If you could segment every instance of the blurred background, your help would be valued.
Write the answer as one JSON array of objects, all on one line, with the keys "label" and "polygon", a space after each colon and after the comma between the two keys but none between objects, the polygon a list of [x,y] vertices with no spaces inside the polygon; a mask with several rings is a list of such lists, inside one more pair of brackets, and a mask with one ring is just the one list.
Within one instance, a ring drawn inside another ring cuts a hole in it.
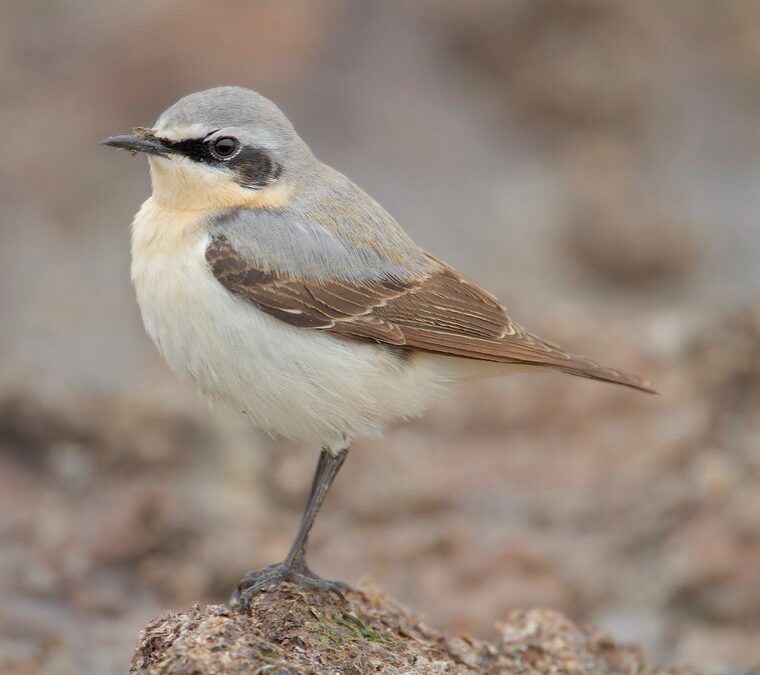
[{"label": "blurred background", "polygon": [[297,525],[318,450],[266,439],[231,412],[213,410],[169,373],[143,331],[129,280],[129,221],[149,191],[146,161],[97,146],[100,138],[151,122],[179,96],[214,85],[239,83],[276,100],[318,156],[354,179],[394,214],[416,240],[498,294],[516,319],[550,340],[651,379],[662,392],[659,398],[569,377],[523,375],[462,386],[422,420],[392,428],[383,440],[357,443],[312,536],[312,566],[327,577],[378,584],[440,628],[492,638],[494,623],[515,607],[553,607],[643,645],[656,659],[691,662],[707,673],[747,673],[760,666],[760,3],[755,0],[502,0],[153,2],[13,0],[0,4],[0,67],[2,146],[0,163],[0,673],[122,673],[143,625],[162,609],[224,600],[243,572],[283,558]]}]

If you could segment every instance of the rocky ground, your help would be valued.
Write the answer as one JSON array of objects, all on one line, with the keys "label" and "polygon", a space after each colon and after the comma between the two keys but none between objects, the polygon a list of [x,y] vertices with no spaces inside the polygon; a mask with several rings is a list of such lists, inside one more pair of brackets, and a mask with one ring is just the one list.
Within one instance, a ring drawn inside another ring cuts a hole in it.
[{"label": "rocky ground", "polygon": [[387,675],[430,675],[442,673],[462,675],[489,674],[493,675],[563,673],[567,675],[688,675],[694,672],[683,668],[670,669],[650,667],[637,648],[618,645],[607,635],[595,629],[578,627],[559,613],[546,610],[513,611],[498,626],[498,638],[494,644],[466,637],[450,637],[430,628],[387,597],[374,590],[352,590],[343,598],[286,587],[257,596],[246,614],[239,614],[223,606],[192,607],[189,611],[164,613],[145,628],[133,657],[130,672],[141,675],[191,675],[201,673],[222,673],[233,675],[270,672],[279,675],[338,673],[349,675],[380,673]]}]

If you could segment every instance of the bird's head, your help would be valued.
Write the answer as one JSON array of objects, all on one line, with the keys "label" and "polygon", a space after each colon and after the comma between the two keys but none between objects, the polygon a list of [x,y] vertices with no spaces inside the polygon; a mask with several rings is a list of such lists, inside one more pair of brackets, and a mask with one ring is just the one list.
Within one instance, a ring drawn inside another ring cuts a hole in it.
[{"label": "bird's head", "polygon": [[102,142],[108,146],[146,154],[149,159],[154,198],[174,208],[206,210],[247,207],[277,208],[286,204],[296,186],[317,162],[284,114],[269,100],[253,91],[238,87],[218,87],[186,96],[162,113],[152,128],[137,127],[129,134],[110,137]]}]

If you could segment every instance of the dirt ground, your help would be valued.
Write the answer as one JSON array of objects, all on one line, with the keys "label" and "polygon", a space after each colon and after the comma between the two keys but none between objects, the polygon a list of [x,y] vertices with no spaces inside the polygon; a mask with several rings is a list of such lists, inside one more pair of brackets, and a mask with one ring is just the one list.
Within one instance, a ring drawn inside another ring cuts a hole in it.
[{"label": "dirt ground", "polygon": [[281,559],[295,531],[318,451],[264,438],[232,411],[212,410],[167,371],[143,333],[129,283],[128,222],[148,190],[145,163],[99,149],[97,139],[149,122],[179,95],[213,84],[238,83],[259,89],[279,102],[320,157],[351,176],[384,204],[420,243],[497,293],[518,320],[543,337],[653,380],[662,395],[652,396],[558,375],[521,375],[460,386],[423,418],[390,428],[384,438],[356,443],[314,532],[311,555],[316,572],[353,583],[372,581],[441,630],[494,641],[498,623],[516,609],[548,608],[601,627],[620,641],[640,643],[654,661],[691,664],[703,673],[760,673],[760,275],[757,212],[760,175],[760,10],[753,0],[714,3],[592,0],[477,2],[228,2],[236,17],[222,42],[208,43],[220,15],[202,3],[101,2],[84,12],[77,2],[16,2],[0,7],[0,78],[8,96],[0,109],[5,136],[0,175],[0,673],[125,673],[140,629],[163,610],[223,601],[245,571]]}]

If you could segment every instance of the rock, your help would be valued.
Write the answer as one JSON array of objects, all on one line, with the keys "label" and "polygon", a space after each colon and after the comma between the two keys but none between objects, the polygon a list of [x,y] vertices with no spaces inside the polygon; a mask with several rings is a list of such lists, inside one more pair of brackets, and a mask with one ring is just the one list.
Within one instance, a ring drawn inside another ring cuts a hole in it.
[{"label": "rock", "polygon": [[183,612],[164,612],[143,630],[130,666],[130,673],[161,675],[276,673],[280,675],[300,673],[383,674],[480,673],[519,673],[526,675],[545,673],[564,673],[568,675],[687,674],[694,671],[679,669],[658,669],[647,665],[638,648],[618,645],[603,633],[578,626],[558,612],[546,610],[512,611],[499,626],[499,636],[495,645],[465,637],[447,636],[422,624],[419,619],[375,589],[350,590],[344,598],[285,585],[254,597],[249,614],[241,614],[221,605],[202,607],[197,604]]}]

